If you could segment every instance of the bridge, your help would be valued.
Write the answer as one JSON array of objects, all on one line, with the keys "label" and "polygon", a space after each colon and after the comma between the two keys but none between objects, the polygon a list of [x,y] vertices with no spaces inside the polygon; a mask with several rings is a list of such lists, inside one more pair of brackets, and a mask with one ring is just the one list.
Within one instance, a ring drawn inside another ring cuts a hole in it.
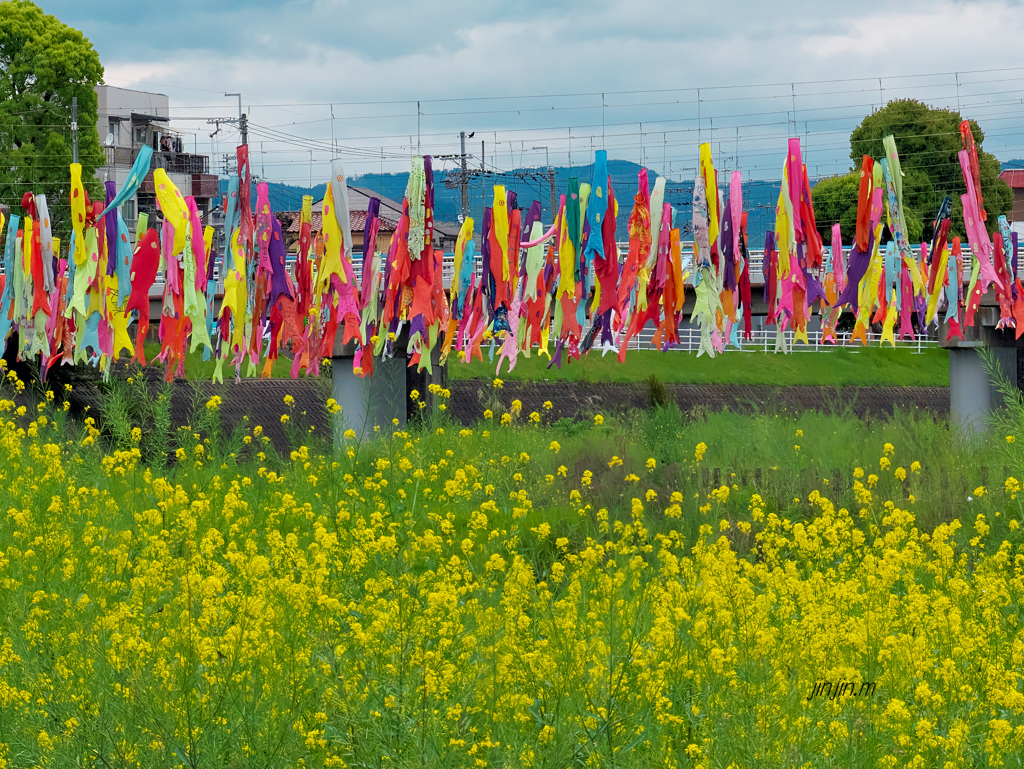
[{"label": "bridge", "polygon": [[[735,345],[726,345],[725,352],[775,351],[779,339],[778,330],[773,326],[766,325],[768,308],[763,299],[764,273],[764,251],[759,249],[748,253],[752,294],[751,315],[752,339],[744,340],[738,332]],[[796,344],[793,331],[783,332],[784,349],[793,352],[824,352],[847,346],[861,347],[861,342],[851,339],[850,332],[837,332],[837,344],[823,341],[818,318],[813,315],[808,321],[808,345]],[[700,330],[689,320],[695,303],[695,291],[687,291],[683,309],[684,319],[679,326],[679,344],[669,349],[679,352],[696,352],[700,347]],[[942,343],[932,335],[917,335],[915,339],[896,339],[896,345],[921,353]],[[630,341],[630,349],[653,349],[652,342],[656,329],[649,325]],[[157,319],[162,309],[163,280],[157,280],[150,292],[151,319]],[[444,254],[442,264],[442,279],[445,290],[449,292],[454,272],[454,254]],[[972,256],[969,248],[963,251],[965,277],[970,274]],[[356,283],[360,283],[362,276],[362,259],[353,262]],[[223,296],[223,286],[218,265],[215,272],[217,279],[217,300]],[[879,334],[868,333],[868,344],[878,345],[882,342]],[[628,243],[619,243],[619,248],[622,261],[628,248]],[[294,269],[295,257],[289,254],[287,265],[290,270]],[[684,255],[692,246],[691,242],[682,245]],[[588,317],[584,324],[584,334],[588,330],[591,322]],[[478,278],[482,275],[482,267],[478,264],[476,273]],[[844,253],[848,258],[850,249],[844,249]],[[989,324],[994,326],[998,316]]]},{"label": "bridge", "polygon": [[[951,413],[966,424],[979,427],[990,409],[1000,400],[991,384],[979,353],[980,348],[991,347],[1001,368],[1014,381],[1020,381],[1017,372],[1018,359],[1016,337],[1013,330],[996,330],[1000,312],[991,293],[983,299],[976,326],[964,330],[964,340],[940,341],[929,335],[919,335],[912,340],[897,340],[896,345],[912,348],[917,354],[940,345],[950,350]],[[445,367],[435,366],[431,378],[406,367],[404,361],[392,360],[380,363],[372,380],[361,379],[352,374],[350,360],[334,367],[334,398],[355,418],[348,425],[363,433],[374,424],[384,424],[397,417],[404,424],[405,411],[396,404],[404,404],[411,388],[425,393],[429,382],[446,383]],[[734,344],[724,348],[731,352],[776,351],[780,335],[776,328],[765,325],[768,309],[763,299],[764,274],[764,254],[761,249],[748,252],[752,299],[750,308],[752,339],[743,341],[738,334]],[[825,352],[849,345],[859,347],[861,342],[853,342],[848,334],[838,333],[836,346],[823,341],[818,318],[812,316],[808,325],[808,345],[795,345],[793,331],[782,333],[785,349],[794,352]],[[695,291],[687,294],[683,309],[684,320],[679,327],[680,343],[671,349],[680,351],[697,351],[700,339],[699,331],[688,319],[693,311]],[[150,291],[151,318],[157,318],[162,308],[163,280],[155,282]],[[454,274],[454,254],[444,254],[442,264],[442,280],[445,290],[449,292]],[[649,326],[629,343],[632,349],[650,349],[655,329]],[[973,256],[968,248],[963,250],[965,284],[969,279]],[[224,295],[219,267],[215,270],[217,299]],[[362,259],[353,264],[356,283],[362,282]],[[351,359],[353,349],[339,349],[334,350],[337,358]],[[868,344],[881,344],[880,334],[868,333]],[[621,261],[627,252],[628,244],[619,243]],[[682,244],[683,254],[692,251],[692,244]],[[295,258],[289,254],[287,266],[293,270]],[[482,276],[482,267],[477,263],[477,277]],[[590,324],[589,318],[584,327],[585,334]]]}]

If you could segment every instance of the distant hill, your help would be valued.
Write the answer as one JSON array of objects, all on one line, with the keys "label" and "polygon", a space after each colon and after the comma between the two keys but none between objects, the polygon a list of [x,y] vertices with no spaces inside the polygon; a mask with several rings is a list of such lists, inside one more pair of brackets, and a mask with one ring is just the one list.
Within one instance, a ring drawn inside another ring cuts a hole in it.
[{"label": "distant hill", "polygon": [[[546,169],[530,167],[499,173],[489,173],[482,184],[480,177],[472,178],[469,187],[469,214],[478,220],[484,204],[492,205],[494,185],[501,184],[517,194],[520,208],[527,209],[535,199],[542,203],[545,221],[551,222],[550,193]],[[774,227],[775,206],[780,190],[780,181],[747,181],[743,186],[743,206],[748,215],[748,238],[751,249],[763,247],[766,231]],[[613,189],[619,202],[618,225],[622,241],[636,190],[640,165],[630,161],[609,160],[608,167]],[[451,188],[445,183],[449,176],[448,169],[435,172],[435,216],[442,221],[457,222],[461,211],[461,192],[453,176]],[[326,184],[309,188],[269,182],[270,203],[274,211],[295,211],[301,209],[302,197],[308,194],[318,201],[325,195]],[[351,178],[350,183],[400,202],[403,198],[408,179],[408,173],[377,174],[372,173]],[[682,227],[684,240],[688,239],[693,185],[693,180],[674,180],[666,178],[666,199],[677,211],[677,226]],[[554,168],[556,195],[564,194],[570,178],[575,177],[582,182],[592,182],[593,164],[587,166],[559,167]],[[1024,168],[1024,159],[1012,159],[1001,163],[1002,170]],[[659,174],[649,169],[651,187]],[[221,192],[226,192],[227,182],[221,179]],[[719,178],[727,185],[727,174],[722,173]]]},{"label": "distant hill", "polygon": [[[550,193],[546,169],[521,168],[501,173],[488,174],[482,184],[479,177],[471,180],[468,193],[470,215],[478,220],[485,202],[489,206],[493,199],[493,185],[501,184],[516,193],[520,208],[527,209],[535,199],[542,203],[545,221],[551,222]],[[780,187],[780,182],[750,181],[743,185],[744,210],[748,213],[748,237],[751,248],[761,248],[767,231],[774,224],[774,210]],[[612,187],[619,202],[618,226],[625,241],[625,228],[637,188],[638,176],[641,166],[629,161],[609,160],[608,166]],[[270,204],[274,211],[295,211],[301,209],[302,197],[308,194],[319,200],[325,194],[326,184],[308,188],[270,182],[269,187]],[[444,221],[457,222],[461,211],[461,192],[454,177],[452,188],[445,184],[449,171],[435,172],[435,217]],[[408,180],[408,173],[366,174],[351,178],[350,184],[367,189],[401,202]],[[666,178],[666,200],[677,210],[677,225],[683,229],[683,240],[687,239],[691,217],[693,179],[678,181]],[[554,168],[556,195],[564,194],[570,178],[575,177],[582,182],[593,182],[593,164],[588,166],[558,167]],[[659,174],[649,170],[651,187]]]}]

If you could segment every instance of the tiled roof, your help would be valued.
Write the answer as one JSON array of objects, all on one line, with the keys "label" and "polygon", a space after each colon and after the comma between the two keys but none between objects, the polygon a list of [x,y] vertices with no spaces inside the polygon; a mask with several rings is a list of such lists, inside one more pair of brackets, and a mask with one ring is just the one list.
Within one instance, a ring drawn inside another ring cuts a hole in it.
[{"label": "tiled roof", "polygon": [[[348,185],[350,224],[353,233],[364,231],[366,211],[371,198],[377,198],[380,203],[379,215],[381,219],[380,232],[389,233],[395,230],[402,215],[402,203],[389,198],[367,188]],[[456,239],[462,226],[456,223],[440,221],[435,219],[433,223],[435,235],[439,241],[452,241]],[[299,212],[278,212],[277,216],[281,222],[285,232],[294,234],[299,232]],[[323,199],[313,202],[311,223],[313,232],[319,232],[322,226],[322,215]]]},{"label": "tiled roof", "polygon": [[[380,202],[381,232],[391,232],[395,230],[402,215],[402,203],[382,195],[372,189],[348,185],[349,205],[352,232],[362,231],[365,227],[365,213],[371,198],[377,198]],[[455,240],[460,232],[461,225],[434,219],[434,233],[442,239]],[[323,199],[312,203],[312,230],[318,232],[321,226],[321,215]],[[282,222],[285,216],[294,217],[292,224],[285,228],[285,232],[298,233],[298,212],[281,212]]]},{"label": "tiled roof", "polygon": [[1024,169],[1011,169],[1000,172],[1000,178],[1004,179],[1012,189],[1024,189]]},{"label": "tiled roof", "polygon": [[[353,233],[365,231],[367,211],[350,210],[349,215],[351,229]],[[282,215],[289,215],[292,219],[284,231],[290,233],[298,233],[300,229],[300,217],[299,212],[282,212]],[[397,222],[381,215],[379,232],[393,232],[397,226]],[[313,211],[311,219],[312,232],[319,232],[322,227],[322,211]]]}]

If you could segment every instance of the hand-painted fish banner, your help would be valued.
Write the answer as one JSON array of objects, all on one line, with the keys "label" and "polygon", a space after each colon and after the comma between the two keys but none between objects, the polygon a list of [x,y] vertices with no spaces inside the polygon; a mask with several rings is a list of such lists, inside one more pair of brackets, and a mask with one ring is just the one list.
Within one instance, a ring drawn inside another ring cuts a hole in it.
[{"label": "hand-painted fish banner", "polygon": [[[268,376],[281,354],[292,359],[291,376],[314,375],[340,344],[352,350],[355,373],[372,377],[375,359],[399,356],[425,371],[437,361],[485,359],[513,370],[520,356],[544,355],[553,367],[598,350],[625,361],[631,342],[649,325],[659,350],[674,347],[687,320],[700,331],[699,354],[713,356],[750,338],[754,309],[741,171],[719,178],[710,144],[703,144],[696,159],[690,242],[682,240],[678,213],[666,199],[666,179],[640,171],[629,217],[618,229],[620,209],[604,151],[597,151],[591,180],[571,179],[551,222],[542,224],[539,202],[522,209],[515,193],[498,184],[480,220],[466,218],[454,247],[454,273],[447,278],[435,228],[433,165],[430,156],[414,157],[402,211],[386,250],[380,250],[381,202],[373,197],[360,224],[363,241],[355,247],[346,177],[340,161],[334,160],[316,230],[312,197],[303,199],[294,260],[288,256],[283,225],[271,209],[267,184],[259,183],[253,210],[248,147],[238,147],[238,175],[229,182],[221,257],[193,196],[184,196],[162,167],[151,174],[159,215],[140,215],[136,233],[130,233],[118,208],[137,193],[150,172],[151,151],[144,147],[120,189],[108,182],[103,203],[89,200],[78,163],[69,173],[70,243],[62,255],[45,196],[27,193],[7,222],[0,216],[4,277],[0,302],[0,347],[5,348],[15,331],[20,358],[39,356],[43,377],[54,364],[87,361],[103,370],[122,355],[146,364],[145,342],[152,328],[167,380],[183,375],[186,354],[200,348],[215,362],[214,379],[222,382],[225,365],[246,376]],[[1017,276],[1017,236],[1001,215],[990,237],[980,186],[976,146],[966,123],[958,161],[966,192],[961,197],[966,239],[973,255],[965,292],[962,238],[952,232],[952,200],[947,196],[937,210],[930,242],[910,244],[899,155],[893,136],[883,138],[884,157],[862,159],[853,238],[844,246],[840,224],[816,220],[800,139],[787,142],[774,229],[768,232],[760,268],[764,288],[758,313],[778,332],[777,350],[788,350],[785,332],[806,343],[810,321],[817,313],[824,343],[837,343],[837,321],[844,311],[854,316],[853,338],[867,344],[867,329],[875,323],[889,344],[945,324],[948,339],[974,324],[983,298],[991,289],[1000,310],[999,326],[1024,334],[1024,288]]]}]

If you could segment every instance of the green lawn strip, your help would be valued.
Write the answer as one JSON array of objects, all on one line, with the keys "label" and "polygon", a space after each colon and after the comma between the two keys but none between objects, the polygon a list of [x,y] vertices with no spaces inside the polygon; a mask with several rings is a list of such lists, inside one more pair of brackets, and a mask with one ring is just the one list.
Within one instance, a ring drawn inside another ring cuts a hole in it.
[{"label": "green lawn strip", "polygon": [[[515,371],[509,373],[503,364],[501,378],[511,381],[575,381],[595,383],[644,383],[653,373],[662,383],[693,384],[914,386],[949,386],[948,354],[943,348],[929,347],[919,354],[910,348],[861,348],[839,348],[819,352],[799,351],[788,354],[757,352],[730,352],[711,358],[686,352],[629,351],[625,364],[620,364],[614,354],[603,356],[595,351],[577,361],[563,363],[561,368],[547,368],[548,359],[534,354],[529,358],[519,356]],[[457,362],[453,356],[448,367],[451,379],[494,379],[496,363],[475,361],[468,363]],[[211,379],[215,366],[214,361],[203,361],[201,353],[189,353],[186,359],[186,379]],[[273,367],[273,378],[290,378],[292,360],[282,354]],[[146,344],[147,356],[151,361],[159,352],[159,344]],[[233,377],[233,366],[227,362],[224,367],[224,378]],[[257,376],[262,374],[262,360],[257,369]],[[243,364],[243,377],[249,369]]]},{"label": "green lawn strip", "polygon": [[[186,353],[185,370],[185,379],[190,380],[211,380],[217,363],[212,359],[204,361],[201,351]],[[290,378],[293,359],[281,353],[272,368],[272,378]],[[155,361],[156,356],[161,352],[159,343],[152,342],[145,345],[148,366],[164,367],[162,363]],[[234,380],[234,365],[230,360],[225,362],[222,371],[225,381]],[[261,358],[256,367],[255,378],[261,378],[265,361]],[[248,363],[243,360],[242,371],[243,378],[247,378]]]},{"label": "green lawn strip", "polygon": [[[511,381],[575,381],[597,383],[629,383],[646,381],[653,373],[662,383],[699,384],[911,386],[949,386],[948,352],[933,346],[919,353],[911,348],[839,348],[819,352],[799,351],[788,354],[757,352],[728,352],[711,358],[686,352],[630,351],[623,365],[611,353],[603,357],[595,351],[577,361],[563,363],[561,368],[547,368],[548,359],[534,354],[529,358],[520,356],[513,372],[507,373],[507,364],[503,365],[500,378]],[[494,379],[496,363],[475,361],[467,363],[453,361],[449,366],[449,376],[454,379]]]}]

